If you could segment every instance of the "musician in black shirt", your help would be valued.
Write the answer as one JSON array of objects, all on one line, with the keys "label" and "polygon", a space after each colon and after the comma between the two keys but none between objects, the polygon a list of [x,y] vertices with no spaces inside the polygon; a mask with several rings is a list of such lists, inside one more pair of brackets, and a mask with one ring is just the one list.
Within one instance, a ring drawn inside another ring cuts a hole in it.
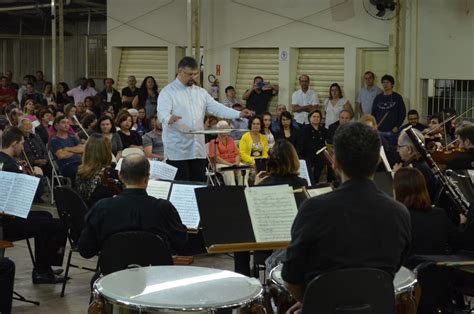
[{"label": "musician in black shirt", "polygon": [[447,166],[448,169],[457,170],[474,169],[474,125],[470,125],[457,129],[455,133],[458,141],[459,141],[459,148],[463,148],[465,151],[456,156],[452,159],[448,161]]},{"label": "musician in black shirt", "polygon": [[121,194],[115,197],[100,200],[90,209],[85,219],[85,225],[79,240],[79,250],[81,255],[87,259],[97,255],[104,241],[110,236],[118,232],[134,230],[146,231],[160,235],[172,250],[182,247],[187,242],[187,229],[182,223],[177,211],[169,201],[149,196],[146,191],[150,173],[150,164],[146,158],[136,153],[128,156],[123,160],[119,176],[126,188]]},{"label": "musician in black shirt", "polygon": [[[351,123],[338,128],[334,138],[335,168],[342,178],[342,185],[334,191],[305,201],[301,206],[292,227],[292,238],[283,263],[282,276],[290,292],[298,301],[302,300],[305,287],[315,276],[330,270],[358,267],[366,267],[379,268],[394,276],[401,266],[403,261],[409,250],[411,236],[410,229],[410,218],[407,208],[402,204],[392,199],[376,187],[373,181],[374,173],[378,164],[381,143],[379,134],[369,127],[359,123]],[[294,310],[302,303],[298,303]]]}]

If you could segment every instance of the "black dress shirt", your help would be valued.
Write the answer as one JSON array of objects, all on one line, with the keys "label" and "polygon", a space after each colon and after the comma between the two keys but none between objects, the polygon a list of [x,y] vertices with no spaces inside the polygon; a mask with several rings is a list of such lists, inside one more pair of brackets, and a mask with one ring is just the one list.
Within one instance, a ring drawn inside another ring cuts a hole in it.
[{"label": "black dress shirt", "polygon": [[304,286],[317,275],[327,271],[346,268],[359,267],[371,267],[381,269],[393,275],[398,271],[408,253],[411,239],[410,215],[406,207],[402,204],[390,198],[383,192],[377,189],[373,181],[366,179],[352,179],[342,184],[339,188],[332,192],[306,200],[301,206],[292,227],[292,239],[285,256],[282,273],[282,277],[287,282]]},{"label": "black dress shirt", "polygon": [[317,157],[316,152],[326,145],[327,132],[329,131],[325,127],[320,125],[318,129],[316,129],[310,124],[305,126],[304,126],[301,132],[302,133],[301,140],[301,157],[305,159],[314,159]]},{"label": "black dress shirt", "polygon": [[121,194],[115,197],[103,199],[97,202],[90,210],[86,216],[85,221],[85,226],[81,234],[79,241],[79,250],[81,255],[86,258],[90,258],[96,255],[100,250],[103,243],[109,236],[119,232],[126,231],[138,230],[150,232],[158,235],[162,237],[172,250],[182,247],[187,242],[187,230],[185,225],[183,225],[176,209],[168,200],[158,199],[148,195],[144,189],[125,189]]},{"label": "black dress shirt", "polygon": [[281,139],[285,139],[292,143],[295,149],[298,153],[299,155],[301,148],[301,144],[300,146],[301,140],[301,135],[300,131],[292,126],[291,125],[290,137],[286,137],[283,128],[278,131],[274,133],[274,136],[275,140]]},{"label": "black dress shirt", "polygon": [[333,138],[335,134],[336,131],[340,125],[339,121],[337,121],[333,123],[328,127],[327,138],[326,136],[327,143],[332,144],[333,142]]}]

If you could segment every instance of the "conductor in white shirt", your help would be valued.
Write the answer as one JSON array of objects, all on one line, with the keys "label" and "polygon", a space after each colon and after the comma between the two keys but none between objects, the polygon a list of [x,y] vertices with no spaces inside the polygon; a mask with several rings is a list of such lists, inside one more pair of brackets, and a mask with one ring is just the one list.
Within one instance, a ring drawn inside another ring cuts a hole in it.
[{"label": "conductor in white shirt", "polygon": [[301,74],[299,78],[299,83],[301,88],[293,93],[292,98],[292,109],[296,123],[298,124],[300,128],[306,124],[309,124],[308,117],[308,113],[318,108],[319,103],[319,99],[316,91],[309,89],[310,81],[309,76],[305,74]]},{"label": "conductor in white shirt", "polygon": [[195,59],[191,57],[185,57],[178,63],[178,73],[175,80],[163,88],[158,97],[157,114],[163,125],[163,132],[162,136],[164,148],[164,156],[168,164],[178,168],[175,180],[198,181],[206,181],[205,170],[207,163],[207,153],[205,146],[204,134],[189,134],[189,132],[204,130],[204,118],[207,112],[215,116],[227,119],[235,119],[250,116],[252,111],[245,109],[240,112],[227,107],[213,99],[206,90],[196,85],[194,79],[199,74],[198,65]]}]

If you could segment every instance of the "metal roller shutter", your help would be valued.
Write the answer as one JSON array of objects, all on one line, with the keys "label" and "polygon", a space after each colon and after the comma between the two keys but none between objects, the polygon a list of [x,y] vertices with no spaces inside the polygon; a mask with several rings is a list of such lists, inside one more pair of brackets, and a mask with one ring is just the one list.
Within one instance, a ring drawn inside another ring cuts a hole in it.
[{"label": "metal roller shutter", "polygon": [[[247,89],[252,88],[254,76],[262,76],[265,81],[269,81],[273,84],[278,84],[279,66],[279,53],[277,48],[240,48],[239,53],[237,72],[236,86],[235,86],[237,97],[240,99]],[[269,106],[269,111],[274,113],[278,100],[278,96],[274,96]]]},{"label": "metal roller shutter", "polygon": [[133,75],[137,78],[137,86],[139,87],[146,76],[153,76],[157,82],[160,89],[168,84],[168,53],[167,48],[157,48],[153,47],[149,48],[144,48],[135,47],[131,48],[122,48],[117,87],[119,91],[127,85],[128,76]]},{"label": "metal roller shutter", "polygon": [[344,49],[342,48],[333,49],[323,48],[301,48],[299,50],[296,74],[295,89],[296,90],[300,88],[298,79],[301,74],[306,74],[310,76],[310,88],[317,91],[321,104],[323,104],[324,99],[329,96],[329,88],[332,83],[338,83],[341,87],[344,95]]}]

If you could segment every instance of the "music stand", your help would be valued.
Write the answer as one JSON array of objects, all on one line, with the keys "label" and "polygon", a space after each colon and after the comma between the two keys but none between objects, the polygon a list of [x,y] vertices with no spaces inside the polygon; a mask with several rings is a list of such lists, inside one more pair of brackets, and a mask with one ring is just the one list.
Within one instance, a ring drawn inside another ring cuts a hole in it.
[{"label": "music stand", "polygon": [[[214,158],[214,166],[211,161],[211,166],[212,172],[207,170],[206,175],[208,178],[208,182],[210,182],[214,187],[214,184],[211,177],[217,174],[217,136],[220,134],[228,134],[232,132],[238,132],[249,131],[246,129],[233,129],[227,128],[229,129],[217,129],[199,130],[183,132],[185,134],[198,135],[202,134],[203,135],[209,134],[207,135],[216,135],[216,137],[214,141],[214,156],[210,156]],[[216,176],[217,185],[221,185],[219,181]],[[206,154],[208,155],[208,151]]]}]

